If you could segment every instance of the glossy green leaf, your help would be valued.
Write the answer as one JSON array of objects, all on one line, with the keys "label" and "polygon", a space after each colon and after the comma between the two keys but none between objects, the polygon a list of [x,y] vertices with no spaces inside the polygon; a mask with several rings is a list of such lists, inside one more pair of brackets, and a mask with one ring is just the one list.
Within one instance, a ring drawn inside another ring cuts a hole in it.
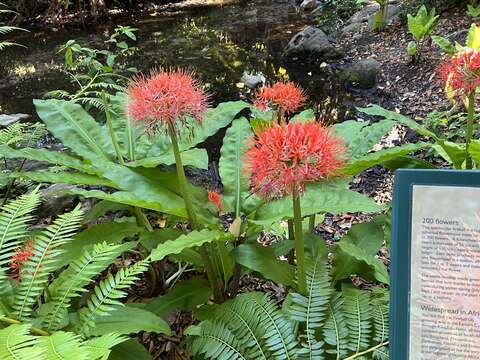
[{"label": "glossy green leaf", "polygon": [[11,174],[20,178],[32,180],[39,183],[68,184],[72,184],[96,186],[100,186],[115,187],[115,184],[107,179],[102,178],[94,175],[77,172],[68,172],[62,171],[58,172],[54,172],[46,170],[41,171],[15,172]]},{"label": "glossy green leaf", "polygon": [[232,126],[226,132],[221,150],[221,156],[219,164],[219,170],[221,179],[224,186],[224,192],[223,205],[226,212],[234,212],[239,216],[241,211],[242,203],[248,194],[248,182],[242,171],[245,142],[251,135],[252,131],[248,120],[243,117],[232,122]]},{"label": "glossy green leaf", "polygon": [[265,278],[284,285],[293,285],[295,276],[295,268],[287,262],[279,260],[275,257],[275,253],[274,249],[268,247],[264,247],[258,244],[242,244],[233,250],[233,255],[236,261],[247,268],[260,274]]},{"label": "glossy green leaf", "polygon": [[[465,144],[458,144],[453,142],[447,141],[443,141],[442,146],[439,144],[434,145],[433,147],[437,153],[439,155],[445,160],[452,164],[457,169],[461,169],[463,164],[466,159],[466,155]],[[475,145],[472,146],[475,148]]]},{"label": "glossy green leaf", "polygon": [[416,151],[422,150],[428,148],[432,146],[430,143],[420,142],[413,144],[408,144],[385,149],[370,153],[364,156],[359,158],[353,159],[348,162],[343,170],[346,174],[350,175],[354,175],[360,173],[360,172],[383,162],[392,160],[398,157],[407,155]]},{"label": "glossy green leaf", "polygon": [[175,311],[190,311],[194,309],[199,305],[207,303],[212,294],[212,291],[205,278],[194,277],[187,280],[175,284],[166,294],[153,299],[143,308],[161,317],[165,317]]},{"label": "glossy green leaf", "polygon": [[[191,166],[202,169],[208,169],[208,155],[205,149],[200,149],[194,148],[188,150],[182,151],[181,154],[182,162],[184,166]],[[127,163],[127,166],[132,167],[140,167],[151,168],[156,167],[159,165],[175,165],[175,160],[173,151],[160,156],[144,158],[136,161]]]},{"label": "glossy green leaf", "polygon": [[316,117],[314,110],[311,109],[307,109],[294,116],[290,121],[291,122],[300,122],[315,121]]},{"label": "glossy green leaf", "polygon": [[106,129],[98,124],[80,105],[75,103],[61,100],[49,99],[51,100],[34,100],[37,112],[39,116],[46,125],[49,131],[65,145],[78,155],[93,161],[100,158],[106,160],[115,158],[115,152],[110,138]]},{"label": "glossy green leaf", "polygon": [[162,318],[147,310],[140,308],[127,305],[116,309],[107,315],[97,317],[95,320],[95,326],[89,330],[89,335],[98,336],[108,334],[114,332],[118,334],[127,334],[136,333],[143,331],[164,334],[168,336],[171,334],[170,327]]},{"label": "glossy green leaf", "polygon": [[107,360],[153,360],[153,358],[143,345],[141,345],[138,341],[134,339],[130,339],[114,347],[113,348]]},{"label": "glossy green leaf", "polygon": [[[354,191],[348,189],[348,180],[341,179],[327,182],[320,182],[307,185],[305,192],[301,198],[302,215],[305,216],[323,212],[328,212],[334,214],[349,212],[375,212],[383,210],[383,206],[377,204],[371,199]],[[281,220],[293,217],[293,209],[291,196],[266,203],[257,210],[256,217],[252,222],[261,225],[268,225]]]},{"label": "glossy green leaf", "polygon": [[179,237],[174,240],[169,240],[161,244],[151,252],[150,256],[152,261],[159,261],[169,255],[176,254],[180,254],[185,249],[197,247],[209,242],[216,241],[225,241],[233,238],[227,233],[222,232],[218,230],[203,229],[199,231],[195,230]]}]

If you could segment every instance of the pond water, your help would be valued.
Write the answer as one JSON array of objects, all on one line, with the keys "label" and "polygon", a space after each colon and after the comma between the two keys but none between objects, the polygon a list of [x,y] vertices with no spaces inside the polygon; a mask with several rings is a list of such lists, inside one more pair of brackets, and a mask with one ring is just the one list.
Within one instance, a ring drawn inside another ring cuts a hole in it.
[{"label": "pond water", "polygon": [[[128,61],[142,72],[157,66],[179,66],[193,69],[214,95],[215,102],[250,97],[251,91],[241,81],[243,73],[262,74],[268,83],[280,79],[289,79],[299,83],[305,88],[314,102],[331,106],[335,86],[330,77],[326,75],[318,64],[306,64],[301,61],[286,63],[282,60],[282,51],[289,39],[311,21],[293,5],[293,0],[252,0],[241,4],[222,7],[197,9],[175,14],[137,18],[130,17],[119,19],[115,22],[140,28],[136,45],[140,51]],[[41,97],[48,90],[69,88],[69,79],[61,71],[63,58],[57,51],[59,46],[70,39],[75,39],[82,45],[101,48],[103,40],[108,37],[115,25],[110,24],[87,29],[45,29],[31,32],[15,40],[24,44],[27,48],[11,48],[0,54],[0,73],[3,79],[0,84],[0,113],[34,113],[32,99]]]}]

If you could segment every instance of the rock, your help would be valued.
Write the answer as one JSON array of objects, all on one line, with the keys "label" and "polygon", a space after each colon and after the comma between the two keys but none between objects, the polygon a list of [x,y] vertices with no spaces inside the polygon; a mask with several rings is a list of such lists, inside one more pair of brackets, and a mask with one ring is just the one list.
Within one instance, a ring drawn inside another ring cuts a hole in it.
[{"label": "rock", "polygon": [[261,73],[255,74],[244,72],[241,78],[241,80],[245,85],[247,87],[251,89],[253,89],[264,84],[266,80],[265,76]]},{"label": "rock", "polygon": [[305,0],[300,4],[300,8],[305,11],[309,11],[314,10],[317,6],[317,1],[315,0]]},{"label": "rock", "polygon": [[37,213],[41,216],[46,217],[56,216],[63,213],[67,209],[71,209],[76,202],[77,197],[69,194],[65,194],[60,191],[65,190],[76,188],[76,185],[62,184],[54,184],[40,191],[41,195],[42,201]]},{"label": "rock", "polygon": [[343,71],[341,75],[345,80],[347,86],[351,86],[358,87],[364,89],[369,89],[377,86],[378,78],[381,72],[381,63],[375,60],[371,59],[365,59],[357,62],[352,65]]},{"label": "rock", "polygon": [[356,32],[359,31],[362,26],[362,23],[358,22],[354,22],[356,23],[352,23],[348,25],[347,25],[341,29],[341,32],[346,33],[352,32]]},{"label": "rock", "polygon": [[12,114],[8,115],[4,114],[0,114],[0,127],[6,127],[11,124],[25,120],[30,118],[31,116],[27,114]]},{"label": "rock", "polygon": [[296,55],[300,55],[304,54],[317,56],[320,60],[335,59],[341,57],[340,53],[330,41],[326,34],[321,30],[312,26],[308,26],[293,37],[284,49],[284,56],[289,57]]},{"label": "rock", "polygon": [[[386,22],[387,25],[391,24],[399,19],[401,11],[401,7],[398,5],[389,5],[387,13]],[[374,22],[375,14],[372,14],[368,19],[368,24],[371,29]]]},{"label": "rock", "polygon": [[[341,32],[345,33],[350,32],[355,32],[360,29],[362,25],[367,23],[371,26],[376,13],[378,12],[380,8],[379,4],[371,0],[367,5],[353,15],[346,21],[346,25],[342,28]],[[388,9],[387,22],[389,24],[397,20],[399,17],[401,10],[401,6],[395,1],[390,1]]]}]

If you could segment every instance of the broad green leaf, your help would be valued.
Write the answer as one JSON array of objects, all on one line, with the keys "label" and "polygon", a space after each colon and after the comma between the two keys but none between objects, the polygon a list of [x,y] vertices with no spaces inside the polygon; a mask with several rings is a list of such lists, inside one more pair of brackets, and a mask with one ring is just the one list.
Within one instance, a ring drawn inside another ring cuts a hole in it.
[{"label": "broad green leaf", "polygon": [[402,124],[414,130],[419,134],[425,136],[430,137],[435,140],[439,139],[435,134],[424,127],[420,125],[415,121],[407,117],[396,112],[387,110],[377,105],[371,105],[366,108],[357,108],[359,111],[372,116],[380,116],[386,119],[393,120]]},{"label": "broad green leaf", "polygon": [[461,169],[464,162],[466,158],[466,152],[464,144],[458,144],[453,142],[447,141],[443,141],[442,146],[439,144],[435,144],[433,147],[436,152],[445,160],[454,165],[455,169]]},{"label": "broad green leaf", "polygon": [[123,306],[116,309],[107,315],[97,317],[95,320],[95,326],[89,330],[89,335],[98,336],[108,334],[114,332],[118,334],[130,334],[142,331],[164,334],[168,336],[171,334],[170,326],[161,318],[148,310],[128,305]]},{"label": "broad green leaf", "polygon": [[[74,239],[65,250],[65,252],[60,256],[61,260],[59,259],[60,267],[67,265],[81,254],[83,250],[93,248],[94,244],[105,242],[108,244],[116,244],[121,243],[124,239],[135,236],[141,229],[133,222],[108,222],[95,225],[75,235]],[[136,243],[132,242],[130,247],[134,247]]]},{"label": "broad green leaf", "polygon": [[13,172],[12,171],[12,175],[20,178],[32,180],[39,183],[68,184],[99,186],[115,187],[115,184],[107,179],[102,178],[95,175],[88,174],[77,172],[67,172],[63,171],[59,172],[54,172],[45,170],[43,171]]},{"label": "broad green leaf", "polygon": [[287,262],[278,260],[275,256],[275,251],[269,247],[264,247],[258,244],[242,244],[233,250],[233,255],[236,261],[247,268],[260,274],[265,278],[284,285],[293,285],[295,276],[295,268]]},{"label": "broad green leaf", "polygon": [[480,27],[473,23],[470,28],[468,32],[466,43],[466,47],[476,50],[480,50]]},{"label": "broad green leaf", "polygon": [[358,275],[369,280],[375,280],[389,285],[389,275],[385,265],[376,257],[366,252],[365,249],[351,242],[341,240],[335,247],[333,251],[333,257],[334,261],[332,277],[333,281],[337,281],[348,278],[354,274]]},{"label": "broad green leaf", "polygon": [[384,241],[384,230],[382,225],[374,221],[369,222],[361,223],[353,225],[346,235],[340,240],[340,242],[344,241],[349,242],[358,246],[364,249],[367,254],[372,255],[376,255],[380,249]]},{"label": "broad green leaf", "polygon": [[[205,149],[200,149],[195,148],[183,151],[181,153],[182,162],[184,166],[191,166],[196,167],[202,169],[208,169],[208,155]],[[141,167],[151,168],[156,167],[159,165],[175,165],[175,160],[173,151],[166,153],[166,154],[154,157],[145,158],[131,162],[125,164],[130,167],[136,167],[143,166]]]},{"label": "broad green leaf", "polygon": [[216,241],[226,241],[233,238],[227,233],[216,230],[204,229],[199,231],[195,230],[187,234],[181,236],[174,240],[169,240],[161,244],[155,249],[152,251],[150,256],[152,261],[159,261],[169,255],[176,254],[180,254],[185,249],[197,247],[209,242]]},{"label": "broad green leaf", "polygon": [[[305,192],[302,196],[300,201],[301,203],[302,215],[305,216],[323,212],[328,212],[334,214],[349,212],[374,212],[381,211],[384,207],[377,204],[372,200],[365,196],[354,191],[348,189],[348,180],[339,179],[326,182],[320,182],[307,185]],[[293,217],[293,209],[291,196],[266,203],[257,210],[256,217],[252,222],[261,225],[268,225],[281,220]]]},{"label": "broad green leaf", "polygon": [[113,348],[109,357],[108,356],[108,360],[154,360],[150,353],[146,350],[144,346],[140,344],[136,339],[130,339],[114,347]]},{"label": "broad green leaf", "polygon": [[354,175],[359,173],[364,170],[381,163],[392,160],[398,157],[407,155],[416,151],[422,150],[433,146],[429,143],[420,142],[415,144],[408,144],[385,149],[370,153],[362,157],[349,161],[343,169],[344,173],[350,175]]},{"label": "broad green leaf", "polygon": [[109,162],[104,162],[98,161],[95,165],[100,172],[107,178],[115,183],[117,188],[132,193],[137,201],[153,202],[158,204],[158,208],[165,213],[186,217],[185,205],[183,200],[180,196],[166,188],[158,181],[162,174],[160,171],[152,169],[136,168],[129,168],[125,166],[119,165]]},{"label": "broad green leaf", "polygon": [[448,39],[441,36],[436,35],[432,35],[431,37],[433,42],[448,54],[453,55],[455,52],[455,48],[454,46]]},{"label": "broad green leaf", "polygon": [[425,160],[412,156],[399,156],[394,159],[384,162],[381,164],[390,170],[394,171],[401,168],[406,169],[433,169],[437,167]]},{"label": "broad green leaf", "polygon": [[414,41],[410,41],[407,45],[407,51],[408,55],[412,56],[412,57],[417,55],[418,50],[417,49],[417,43]]},{"label": "broad green leaf", "polygon": [[209,137],[216,134],[221,129],[229,125],[238,114],[244,109],[249,107],[249,104],[243,101],[234,101],[232,102],[228,102],[220,103],[217,107],[210,110],[205,113],[202,125],[196,128],[192,136],[182,136],[179,146],[183,149],[188,149],[204,141]]},{"label": "broad green leaf", "polygon": [[46,125],[49,131],[65,145],[77,154],[92,161],[99,159],[107,160],[116,158],[113,145],[106,129],[98,124],[80,105],[68,101],[49,99],[51,100],[34,100],[37,112],[39,116]]},{"label": "broad green leaf", "polygon": [[219,163],[219,170],[221,179],[224,186],[224,192],[223,205],[226,212],[233,212],[239,217],[244,199],[248,194],[248,182],[242,171],[245,142],[251,135],[252,131],[248,120],[243,117],[233,121],[232,125],[226,132],[221,150],[221,157]]},{"label": "broad green leaf", "polygon": [[353,121],[347,121],[345,125],[342,123],[334,126],[336,133],[342,137],[346,137],[349,155],[352,158],[357,158],[369,152],[374,145],[378,144],[383,137],[389,133],[395,123],[391,120],[383,120],[373,124],[364,123]]},{"label": "broad green leaf", "polygon": [[294,116],[290,121],[291,122],[300,122],[315,121],[316,117],[315,112],[311,109],[307,109]]},{"label": "broad green leaf", "polygon": [[198,277],[194,277],[178,283],[165,294],[154,299],[144,306],[145,309],[161,317],[165,317],[175,311],[190,311],[194,309],[199,305],[207,303],[212,294],[212,291],[209,286],[207,281],[203,278]]},{"label": "broad green leaf", "polygon": [[474,162],[476,163],[477,167],[478,168],[480,164],[480,140],[472,140],[469,146],[469,152]]},{"label": "broad green leaf", "polygon": [[93,168],[78,158],[68,155],[63,152],[51,151],[44,149],[25,148],[21,149],[14,149],[8,146],[0,145],[0,155],[7,158],[23,158],[31,160],[46,162],[56,165],[63,166],[83,171],[89,173],[95,173]]}]

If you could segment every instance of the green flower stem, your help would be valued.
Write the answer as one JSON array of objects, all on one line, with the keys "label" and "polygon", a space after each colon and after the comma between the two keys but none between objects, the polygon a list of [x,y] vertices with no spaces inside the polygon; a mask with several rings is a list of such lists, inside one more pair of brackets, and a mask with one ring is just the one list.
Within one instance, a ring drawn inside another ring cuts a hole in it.
[{"label": "green flower stem", "polygon": [[[180,188],[185,204],[189,221],[191,226],[194,230],[198,228],[198,223],[195,211],[194,211],[192,199],[188,190],[188,185],[184,170],[179,148],[178,143],[178,139],[175,127],[171,122],[168,122],[168,131],[171,139],[176,165],[177,175]],[[222,287],[219,283],[217,274],[211,263],[209,254],[206,245],[202,245],[199,250],[201,256],[204,263],[209,281],[214,293],[214,298],[216,302],[221,302],[223,298],[223,294]]]},{"label": "green flower stem", "polygon": [[295,239],[296,267],[297,265],[297,291],[302,295],[306,295],[306,286],[307,288],[306,279],[305,265],[304,252],[304,241],[302,225],[302,220],[300,200],[300,195],[297,189],[294,188],[292,195],[293,203],[294,233]]},{"label": "green flower stem", "polygon": [[474,114],[475,106],[476,94],[475,90],[469,94],[468,98],[467,119],[466,142],[466,169],[473,169],[473,162],[471,156],[469,152],[469,148],[473,133],[473,128]]},{"label": "green flower stem", "polygon": [[[288,238],[290,241],[294,241],[295,240],[294,229],[294,224],[292,219],[289,219],[288,222]],[[287,258],[289,263],[289,264],[294,265],[295,255],[295,251],[292,249],[288,254]]]},{"label": "green flower stem", "polygon": [[[43,330],[32,326],[30,329],[32,333],[42,336],[48,336],[51,335],[47,332]],[[21,324],[21,322],[17,320],[6,317],[2,317],[0,320],[1,321],[8,324],[12,325],[13,324]]]},{"label": "green flower stem", "polygon": [[309,220],[309,233],[313,233],[315,229],[316,215],[317,214],[312,214],[314,215],[310,215]]},{"label": "green flower stem", "polygon": [[[103,91],[102,95],[102,99],[104,107],[106,120],[106,124],[109,132],[109,135],[113,145],[118,161],[121,165],[125,166],[125,162],[123,157],[121,153],[120,147],[117,140],[113,126],[110,112],[108,109],[108,100],[106,95]],[[141,209],[135,206],[133,209],[139,225],[143,225],[147,230],[147,231],[152,232],[153,228],[148,219]]]}]

